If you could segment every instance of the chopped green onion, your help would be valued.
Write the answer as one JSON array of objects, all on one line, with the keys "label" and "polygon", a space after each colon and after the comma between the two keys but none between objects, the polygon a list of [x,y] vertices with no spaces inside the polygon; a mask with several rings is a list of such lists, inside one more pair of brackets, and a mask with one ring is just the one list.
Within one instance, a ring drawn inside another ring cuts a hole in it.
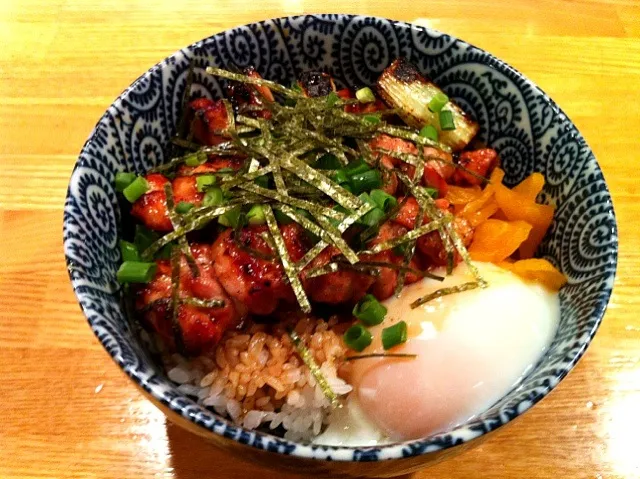
[{"label": "chopped green onion", "polygon": [[426,195],[430,196],[431,198],[436,199],[438,198],[439,192],[436,188],[428,187],[416,187],[418,188]]},{"label": "chopped green onion", "polygon": [[207,188],[216,184],[217,180],[215,175],[202,175],[196,177],[197,192],[204,192]]},{"label": "chopped green onion", "polygon": [[341,169],[341,170],[336,171],[335,175],[333,176],[333,180],[337,183],[342,186],[344,183],[348,183],[349,179],[345,171]]},{"label": "chopped green onion", "polygon": [[385,212],[388,212],[389,210],[397,205],[397,201],[395,197],[379,189],[373,189],[370,194],[371,199],[372,199],[376,206]]},{"label": "chopped green onion", "polygon": [[176,205],[175,209],[176,213],[180,214],[184,214],[190,211],[194,206],[194,204],[190,202],[181,201]]},{"label": "chopped green onion", "polygon": [[301,87],[297,81],[294,81],[291,85],[290,89],[296,92],[302,93],[303,91]]},{"label": "chopped green onion", "polygon": [[370,345],[372,341],[372,337],[371,333],[367,330],[360,324],[356,324],[348,329],[344,334],[343,339],[345,343],[349,348],[358,352],[362,352],[366,347]]},{"label": "chopped green onion", "polygon": [[371,227],[380,223],[381,220],[385,217],[385,213],[380,209],[376,207],[371,210],[359,219],[358,223],[363,225],[367,227]]},{"label": "chopped green onion", "polygon": [[255,184],[260,187],[267,189],[269,188],[269,179],[268,175],[263,175],[258,177],[254,180],[254,184]]},{"label": "chopped green onion", "polygon": [[293,221],[291,218],[277,208],[274,208],[274,217],[275,217],[278,224],[282,225],[286,225],[292,223]]},{"label": "chopped green onion", "polygon": [[124,261],[118,270],[116,276],[119,283],[148,283],[154,277],[157,267],[156,263],[151,263],[135,261]]},{"label": "chopped green onion", "polygon": [[428,106],[429,110],[435,113],[440,112],[449,100],[448,96],[442,92],[438,91],[429,102]]},{"label": "chopped green onion", "polygon": [[124,240],[120,240],[119,245],[121,253],[122,259],[124,261],[140,261],[140,255],[138,249],[135,244]]},{"label": "chopped green onion", "polygon": [[265,224],[266,221],[263,208],[261,205],[253,205],[246,215],[248,223],[251,225],[260,225]]},{"label": "chopped green onion", "polygon": [[327,153],[321,157],[317,160],[314,166],[316,169],[331,170],[336,170],[342,167],[341,163],[336,156],[330,153]]},{"label": "chopped green onion", "polygon": [[364,115],[363,118],[365,121],[371,124],[377,124],[381,122],[381,119],[379,115],[374,115],[370,114],[368,115]]},{"label": "chopped green onion", "polygon": [[427,125],[421,129],[419,133],[421,137],[427,138],[435,142],[437,142],[439,137],[437,129],[432,125]]},{"label": "chopped green onion", "polygon": [[149,185],[146,179],[142,176],[138,176],[135,180],[128,185],[123,191],[123,194],[130,203],[134,203],[136,201],[149,190]]},{"label": "chopped green onion", "polygon": [[400,321],[393,325],[382,330],[381,338],[384,350],[387,350],[392,348],[407,341],[407,323],[404,321]]},{"label": "chopped green onion", "polygon": [[383,305],[371,294],[367,294],[363,299],[358,302],[352,311],[353,315],[358,318],[361,322],[367,326],[373,326],[382,323],[387,312],[387,308]]},{"label": "chopped green onion", "polygon": [[356,97],[360,102],[365,103],[370,103],[375,101],[376,99],[374,94],[372,90],[368,87],[364,87],[356,91]]},{"label": "chopped green onion", "polygon": [[115,176],[115,187],[117,192],[123,192],[125,188],[131,184],[136,178],[136,174],[127,172],[118,172]]},{"label": "chopped green onion", "polygon": [[452,112],[448,110],[441,110],[439,114],[440,128],[444,131],[451,130],[455,130],[455,126]]},{"label": "chopped green onion", "polygon": [[371,170],[353,175],[348,180],[354,194],[359,194],[365,191],[369,191],[373,189],[378,188],[382,185],[382,181],[380,173],[378,170]]},{"label": "chopped green onion", "polygon": [[134,237],[134,243],[138,251],[141,252],[145,251],[152,244],[158,239],[158,235],[154,232],[141,225],[136,225]]},{"label": "chopped green onion", "polygon": [[339,99],[338,95],[334,92],[331,92],[326,98],[326,102],[329,107],[333,107],[338,101]]},{"label": "chopped green onion", "polygon": [[219,188],[215,187],[213,188],[209,188],[205,194],[203,201],[203,205],[208,207],[213,206],[217,206],[223,203],[223,191]]},{"label": "chopped green onion", "polygon": [[367,171],[371,170],[371,168],[362,158],[358,158],[358,159],[350,163],[342,169],[347,176],[352,176],[359,173],[363,173]]},{"label": "chopped green onion", "polygon": [[208,157],[206,153],[200,151],[192,154],[187,155],[184,160],[184,163],[188,166],[192,167],[196,167],[206,162]]},{"label": "chopped green onion", "polygon": [[236,207],[229,211],[219,217],[218,221],[221,225],[233,228],[237,228],[240,222],[241,210],[241,207]]},{"label": "chopped green onion", "polygon": [[174,244],[171,243],[167,244],[155,255],[155,259],[158,259],[167,260],[171,258],[172,248],[173,250],[173,245]]},{"label": "chopped green onion", "polygon": [[405,242],[404,244],[400,244],[396,246],[393,248],[392,249],[393,254],[399,256],[404,256],[405,253],[407,249],[407,245]]}]

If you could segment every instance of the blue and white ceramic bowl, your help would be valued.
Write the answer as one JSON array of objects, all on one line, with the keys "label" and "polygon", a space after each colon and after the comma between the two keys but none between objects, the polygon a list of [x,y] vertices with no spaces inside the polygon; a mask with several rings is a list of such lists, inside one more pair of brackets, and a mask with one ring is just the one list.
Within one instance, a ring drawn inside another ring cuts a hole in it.
[{"label": "blue and white ceramic bowl", "polygon": [[[92,329],[113,359],[148,396],[175,421],[235,453],[283,468],[371,476],[390,476],[412,471],[463,448],[457,447],[494,430],[528,410],[562,380],[582,356],[600,324],[611,293],[617,260],[616,224],[611,199],[598,164],[580,133],[554,102],[529,80],[492,55],[453,37],[423,27],[377,18],[346,15],[313,15],[268,20],[225,31],[178,51],[142,75],[108,108],[84,146],[71,177],[64,214],[64,248],[73,288]],[[178,121],[189,62],[196,62],[194,95],[218,97],[222,93],[218,81],[204,72],[205,66],[254,66],[262,76],[288,85],[300,72],[311,69],[326,69],[341,85],[371,85],[389,62],[401,55],[409,59],[460,103],[481,125],[480,139],[500,151],[508,184],[515,184],[534,171],[542,172],[547,180],[541,199],[558,205],[555,220],[538,253],[557,265],[570,280],[561,292],[561,324],[550,350],[522,384],[480,416],[448,432],[423,439],[381,447],[321,447],[295,443],[263,433],[243,430],[184,396],[153,361],[135,334],[134,322],[123,310],[115,275],[120,258],[117,246],[120,217],[113,185],[115,172],[124,170],[142,172],[167,160],[164,151]]]}]

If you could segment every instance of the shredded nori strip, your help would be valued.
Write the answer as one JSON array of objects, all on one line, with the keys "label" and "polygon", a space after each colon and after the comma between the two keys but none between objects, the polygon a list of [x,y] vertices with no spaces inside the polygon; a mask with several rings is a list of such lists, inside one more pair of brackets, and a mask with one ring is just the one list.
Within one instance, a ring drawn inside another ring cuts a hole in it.
[{"label": "shredded nori strip", "polygon": [[[174,229],[178,228],[182,223],[182,219],[175,213],[175,205],[171,183],[166,183],[164,186],[164,190],[166,198],[167,209],[169,217]],[[178,244],[183,255],[184,254],[189,267],[193,276],[197,278],[201,274],[192,253],[188,242],[185,236],[178,237]]]},{"label": "shredded nori strip", "polygon": [[180,300],[181,303],[202,308],[222,308],[226,304],[224,300],[216,300],[218,299],[206,300],[202,299],[193,297],[185,297]]},{"label": "shredded nori strip", "polygon": [[447,295],[466,291],[470,290],[475,289],[483,286],[477,281],[473,281],[460,284],[452,287],[439,289],[431,293],[416,300],[409,305],[413,309],[434,299]]},{"label": "shredded nori strip", "polygon": [[179,321],[180,287],[180,278],[181,252],[177,247],[173,247],[171,253],[171,322],[173,335],[176,348],[180,354],[185,354],[185,348],[181,325]]},{"label": "shredded nori strip", "polygon": [[[143,260],[147,261],[151,259],[155,254],[158,251],[167,244],[185,235],[189,232],[204,226],[209,222],[218,217],[235,208],[235,205],[227,205],[213,208],[204,207],[200,209],[200,214],[192,219],[186,221],[171,232],[164,235],[146,249],[141,255]],[[206,209],[208,211],[202,211]]]},{"label": "shredded nori strip", "polygon": [[440,219],[434,220],[415,229],[410,231],[404,236],[394,238],[377,244],[368,250],[362,252],[368,254],[373,254],[391,249],[399,245],[409,242],[418,238],[423,235],[441,228],[452,220],[452,216],[449,214],[445,214]]},{"label": "shredded nori strip", "polygon": [[[402,267],[407,268],[415,253],[417,239],[409,242],[406,246],[403,256]],[[399,272],[395,289],[394,290],[394,295],[398,297],[404,285],[407,271],[404,269]],[[417,229],[422,223],[424,218],[425,210],[422,204],[419,204],[419,210],[414,223],[414,229]]]},{"label": "shredded nori strip", "polygon": [[271,206],[263,206],[264,216],[266,221],[285,273],[288,278],[297,300],[303,312],[307,313],[311,313],[311,306],[305,292],[294,263],[290,259],[284,240],[275,218]]},{"label": "shredded nori strip", "polygon": [[294,90],[285,87],[275,82],[259,78],[256,78],[237,73],[230,72],[226,70],[209,66],[206,68],[206,72],[212,75],[240,82],[247,83],[259,86],[265,86],[274,91],[293,99],[302,98],[302,94]]},{"label": "shredded nori strip", "polygon": [[334,391],[331,388],[327,380],[321,372],[319,367],[315,361],[311,352],[297,333],[293,330],[289,331],[289,335],[300,357],[311,373],[325,396],[330,402],[331,406],[335,407],[338,406],[338,398]]}]

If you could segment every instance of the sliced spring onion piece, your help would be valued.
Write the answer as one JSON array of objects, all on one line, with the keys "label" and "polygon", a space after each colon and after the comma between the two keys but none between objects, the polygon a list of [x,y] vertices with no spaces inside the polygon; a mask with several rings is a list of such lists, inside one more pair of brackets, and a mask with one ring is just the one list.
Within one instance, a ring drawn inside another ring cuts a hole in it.
[{"label": "sliced spring onion piece", "polygon": [[435,142],[437,142],[439,137],[438,132],[438,130],[432,125],[426,125],[420,130],[419,134],[420,136],[431,140]]},{"label": "sliced spring onion piece", "polygon": [[357,90],[355,94],[357,99],[362,103],[368,103],[375,102],[376,99],[374,94],[370,87],[365,87],[358,90]]},{"label": "sliced spring onion piece", "polygon": [[155,274],[157,267],[156,263],[151,262],[129,261],[124,261],[120,266],[116,274],[118,282],[123,283],[147,283],[151,281]]},{"label": "sliced spring onion piece", "polygon": [[379,189],[373,189],[370,193],[370,197],[378,208],[379,208],[386,213],[387,212],[397,205],[397,200],[394,196],[390,195],[384,191]]},{"label": "sliced spring onion piece", "polygon": [[371,294],[368,294],[356,304],[352,311],[353,315],[361,321],[365,326],[373,326],[382,323],[387,313],[387,308],[383,305]]},{"label": "sliced spring onion piece", "polygon": [[362,173],[358,173],[350,176],[349,181],[349,185],[351,186],[353,194],[359,194],[365,191],[369,191],[382,186],[382,178],[379,170],[370,170]]},{"label": "sliced spring onion piece", "polygon": [[119,240],[119,246],[123,262],[129,261],[138,262],[140,261],[140,255],[137,246],[133,243],[123,240]]},{"label": "sliced spring onion piece", "polygon": [[437,91],[428,104],[428,107],[430,111],[435,113],[440,112],[449,100],[448,96],[442,91]]},{"label": "sliced spring onion piece", "polygon": [[402,344],[407,341],[407,332],[408,330],[406,321],[399,321],[399,322],[389,327],[383,329],[381,335],[382,344],[384,349],[387,350],[392,348],[397,345]]},{"label": "sliced spring onion piece", "polygon": [[367,227],[375,226],[380,224],[385,216],[384,211],[379,208],[375,207],[360,219],[358,223],[363,225]]},{"label": "sliced spring onion piece", "polygon": [[180,214],[184,214],[191,210],[194,206],[194,204],[190,202],[181,201],[176,205],[175,209],[176,213]]},{"label": "sliced spring onion piece", "polygon": [[439,115],[440,128],[444,131],[448,131],[455,130],[456,127],[454,121],[452,112],[449,110],[440,110]]},{"label": "sliced spring onion piece", "polygon": [[134,243],[138,251],[139,252],[143,252],[156,241],[158,240],[158,234],[142,225],[138,224],[135,228],[134,239]]},{"label": "sliced spring onion piece", "polygon": [[336,105],[340,98],[338,96],[335,92],[330,92],[327,96],[326,98],[326,102],[327,106],[331,108]]},{"label": "sliced spring onion piece", "polygon": [[218,220],[219,224],[227,227],[236,228],[241,222],[241,207],[237,206],[224,214],[220,216]]},{"label": "sliced spring onion piece", "polygon": [[290,330],[289,335],[300,357],[311,373],[325,396],[335,408],[338,404],[338,398],[331,388],[327,380],[321,372],[319,367],[315,361],[312,354],[298,334],[294,330]]},{"label": "sliced spring onion piece", "polygon": [[363,116],[363,120],[371,124],[376,125],[380,123],[381,119],[379,115],[372,114],[368,114]]},{"label": "sliced spring onion piece", "polygon": [[347,329],[343,336],[343,339],[345,343],[349,348],[358,352],[362,352],[365,348],[371,344],[372,340],[372,335],[365,327],[360,324],[356,324]]},{"label": "sliced spring onion piece", "polygon": [[348,356],[344,358],[344,361],[350,361],[363,359],[382,358],[398,358],[413,359],[417,357],[417,354],[395,353],[371,353],[373,354],[368,354]]},{"label": "sliced spring onion piece", "polygon": [[261,205],[253,205],[247,213],[246,215],[248,223],[251,225],[260,225],[265,224],[266,220],[265,219],[263,208]]},{"label": "sliced spring onion piece", "polygon": [[207,174],[208,175],[201,175],[196,177],[196,184],[198,192],[204,192],[208,188],[215,185],[217,181],[216,176]]},{"label": "sliced spring onion piece", "polygon": [[149,190],[149,185],[146,179],[142,176],[138,176],[135,180],[130,183],[123,191],[123,194],[130,203],[134,203],[136,201]]},{"label": "sliced spring onion piece", "polygon": [[315,163],[314,167],[317,169],[328,170],[334,170],[338,169],[342,167],[342,165],[336,156],[330,153],[326,153],[318,159]]},{"label": "sliced spring onion piece", "polygon": [[361,158],[359,158],[351,162],[346,166],[342,169],[348,178],[356,174],[363,173],[371,170],[371,167]]},{"label": "sliced spring onion piece", "polygon": [[282,235],[279,229],[271,207],[266,204],[263,208],[265,218],[272,238],[284,270],[288,278],[297,300],[303,313],[311,313],[311,306],[305,292],[295,266],[291,260]]},{"label": "sliced spring onion piece", "polygon": [[223,193],[221,189],[217,187],[212,188],[208,188],[203,199],[203,205],[209,207],[213,206],[217,206],[223,203],[224,199]]},{"label": "sliced spring onion piece", "polygon": [[125,188],[131,184],[136,178],[136,174],[128,172],[118,172],[115,176],[115,187],[117,192],[123,192]]},{"label": "sliced spring onion piece", "polygon": [[202,151],[197,151],[184,157],[184,163],[188,166],[192,167],[196,167],[206,162],[208,158],[206,153]]}]

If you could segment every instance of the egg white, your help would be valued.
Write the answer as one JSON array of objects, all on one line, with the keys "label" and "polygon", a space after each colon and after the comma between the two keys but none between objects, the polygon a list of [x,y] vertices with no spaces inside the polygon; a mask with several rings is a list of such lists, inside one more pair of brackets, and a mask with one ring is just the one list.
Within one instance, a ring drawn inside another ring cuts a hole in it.
[{"label": "egg white", "polygon": [[537,284],[526,282],[510,272],[488,263],[475,263],[490,287],[444,296],[414,309],[409,306],[414,300],[435,290],[473,280],[464,263],[442,282],[426,279],[405,288],[399,298],[391,298],[385,302],[388,312],[383,323],[370,329],[374,337],[373,344],[362,353],[384,353],[380,339],[382,329],[402,320],[408,323],[409,339],[405,344],[393,348],[391,352],[416,354],[414,359],[362,359],[351,362],[346,379],[355,387],[345,407],[334,414],[327,431],[314,442],[325,444],[361,446],[423,437],[447,430],[481,413],[506,394],[525,377],[542,356],[554,337],[560,315],[558,295]]}]

